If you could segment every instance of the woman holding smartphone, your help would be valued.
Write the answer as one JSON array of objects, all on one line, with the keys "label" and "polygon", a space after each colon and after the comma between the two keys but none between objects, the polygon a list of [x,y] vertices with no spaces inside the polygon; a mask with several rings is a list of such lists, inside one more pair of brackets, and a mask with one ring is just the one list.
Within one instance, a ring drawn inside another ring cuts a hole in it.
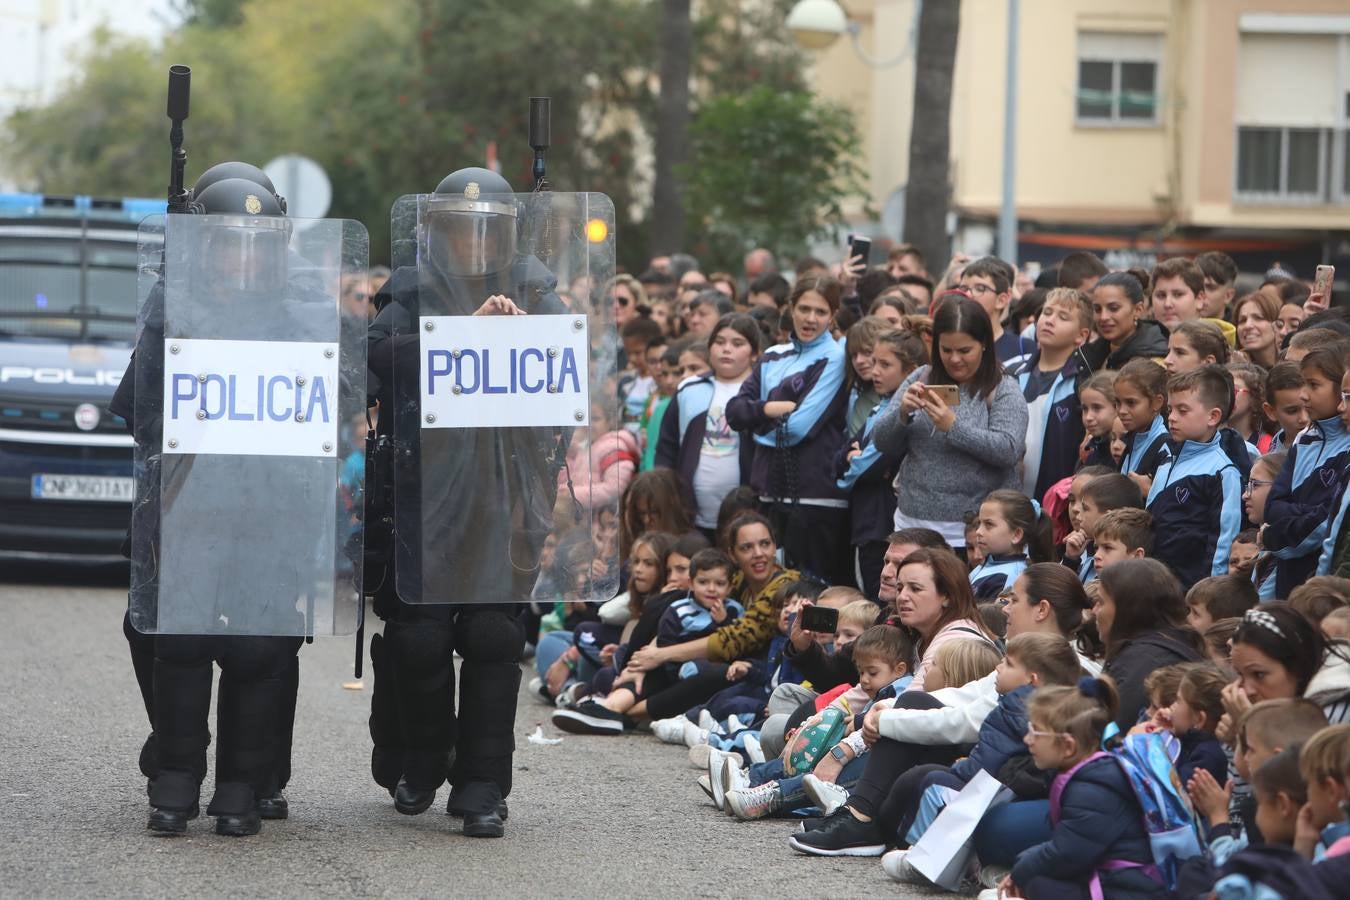
[{"label": "woman holding smartphone", "polygon": [[1016,380],[1003,374],[995,351],[992,325],[982,306],[972,299],[951,297],[940,304],[934,316],[932,364],[915,370],[900,387],[874,427],[874,443],[885,453],[904,454],[895,483],[898,497],[895,528],[930,528],[940,533],[952,548],[965,548],[964,516],[977,508],[986,495],[999,488],[1019,489],[1017,469],[1023,455],[1029,417],[1028,407]]}]

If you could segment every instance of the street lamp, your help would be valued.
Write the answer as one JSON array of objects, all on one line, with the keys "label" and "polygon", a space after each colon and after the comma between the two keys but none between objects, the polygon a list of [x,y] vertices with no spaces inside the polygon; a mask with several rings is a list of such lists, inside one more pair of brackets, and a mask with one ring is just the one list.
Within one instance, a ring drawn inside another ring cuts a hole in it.
[{"label": "street lamp", "polygon": [[790,11],[786,21],[787,26],[797,44],[806,50],[823,50],[829,47],[844,33],[850,34],[856,54],[871,68],[884,68],[894,66],[906,61],[912,54],[917,30],[918,12],[921,2],[915,2],[915,25],[911,28],[909,44],[895,58],[887,60],[878,60],[871,57],[863,50],[860,40],[861,27],[859,23],[850,19],[842,6],[835,0],[799,0]]}]

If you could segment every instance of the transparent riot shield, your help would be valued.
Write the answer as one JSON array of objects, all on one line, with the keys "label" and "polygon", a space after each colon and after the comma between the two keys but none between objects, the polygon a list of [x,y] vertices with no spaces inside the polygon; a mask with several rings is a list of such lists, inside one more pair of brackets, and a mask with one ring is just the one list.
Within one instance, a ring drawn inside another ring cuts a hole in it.
[{"label": "transparent riot shield", "polygon": [[345,289],[367,277],[368,237],[358,222],[213,215],[172,215],[147,218],[140,232],[141,306],[136,354],[134,415],[136,492],[132,521],[131,619],[135,628],[146,633],[298,636],[353,633],[357,627],[361,552],[360,499],[366,395],[366,314],[363,307],[344,307]]},{"label": "transparent riot shield", "polygon": [[[611,307],[604,299],[614,276],[614,209],[605,195],[552,193],[497,196],[481,194],[473,183],[464,195],[405,195],[392,208],[393,272],[388,290],[391,299],[376,319],[375,331],[390,334],[395,464],[394,484],[396,589],[405,603],[536,603],[550,611],[554,602],[605,600],[620,592],[620,499],[636,470],[640,453],[637,435],[621,430],[616,365],[618,344]],[[372,359],[383,353],[372,343]]]}]

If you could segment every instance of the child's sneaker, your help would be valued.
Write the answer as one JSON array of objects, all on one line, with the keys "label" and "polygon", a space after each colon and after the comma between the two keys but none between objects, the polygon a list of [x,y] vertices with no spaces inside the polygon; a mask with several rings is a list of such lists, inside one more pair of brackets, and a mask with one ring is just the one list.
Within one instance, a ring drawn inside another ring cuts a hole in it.
[{"label": "child's sneaker", "polygon": [[749,760],[752,764],[757,763],[764,763],[766,759],[758,736],[754,734],[746,734],[742,740],[742,744]]},{"label": "child's sneaker", "polygon": [[[696,783],[705,793],[712,800],[716,803],[716,799],[713,792],[708,774],[698,776]],[[720,805],[718,808],[721,809]]]},{"label": "child's sneaker", "polygon": [[596,701],[588,699],[581,702],[575,710],[558,710],[553,713],[551,720],[555,727],[572,734],[593,735],[616,735],[624,733],[623,714],[609,710]]},{"label": "child's sneaker", "polygon": [[846,802],[850,793],[845,789],[835,784],[823,781],[813,774],[806,774],[803,779],[803,788],[814,804],[820,808],[825,816],[829,816]]},{"label": "child's sneaker", "polygon": [[735,715],[730,715],[727,719],[724,725],[725,734],[729,736],[734,736],[738,731],[745,730],[747,726],[740,721],[739,717]]},{"label": "child's sneaker", "polygon": [[712,789],[714,805],[720,810],[725,809],[725,799],[726,781],[724,770],[733,766],[738,766],[738,760],[731,754],[710,748],[708,753],[707,772]]},{"label": "child's sneaker", "polygon": [[689,757],[690,765],[694,768],[707,770],[709,765],[710,755],[715,750],[706,743],[703,743],[692,746],[689,751]]},{"label": "child's sneaker", "polygon": [[776,780],[759,786],[742,789],[728,793],[725,799],[728,810],[737,820],[746,821],[760,819],[780,810],[783,804],[780,786]]},{"label": "child's sneaker", "polygon": [[882,870],[894,881],[907,884],[922,885],[932,884],[928,879],[916,870],[907,860],[909,850],[903,849],[897,849],[888,852],[881,857]]},{"label": "child's sneaker", "polygon": [[879,857],[886,851],[885,840],[876,821],[863,822],[855,817],[847,807],[842,807],[832,815],[825,818],[817,828],[789,835],[789,846],[801,853],[824,856],[866,856]]},{"label": "child's sneaker", "polygon": [[529,693],[541,702],[551,706],[554,705],[554,701],[547,689],[547,687],[543,679],[539,677],[535,677],[530,682],[528,688]]},{"label": "child's sneaker", "polygon": [[684,744],[685,725],[689,724],[687,719],[682,715],[670,718],[654,721],[651,725],[651,733],[664,743],[673,744]]},{"label": "child's sneaker", "polygon": [[705,708],[700,711],[697,725],[701,729],[710,733],[716,733],[722,730],[720,725],[708,710]]},{"label": "child's sneaker", "polygon": [[583,682],[577,681],[569,684],[561,691],[555,701],[556,707],[560,709],[576,709],[581,700],[585,699],[589,693],[589,686]]},{"label": "child's sneaker", "polygon": [[732,759],[727,762],[722,768],[723,789],[725,794],[735,790],[742,790],[751,786],[750,775],[746,769],[741,768],[739,758],[734,755]]},{"label": "child's sneaker", "polygon": [[1011,874],[1011,868],[1004,866],[986,865],[979,867],[978,880],[981,887],[987,889],[996,888],[1003,878]]},{"label": "child's sneaker", "polygon": [[692,748],[699,745],[706,745],[710,734],[709,730],[700,727],[691,722],[686,719],[684,727],[683,741],[686,746]]},{"label": "child's sneaker", "polygon": [[977,896],[975,900],[1001,900],[997,888],[983,889]]}]

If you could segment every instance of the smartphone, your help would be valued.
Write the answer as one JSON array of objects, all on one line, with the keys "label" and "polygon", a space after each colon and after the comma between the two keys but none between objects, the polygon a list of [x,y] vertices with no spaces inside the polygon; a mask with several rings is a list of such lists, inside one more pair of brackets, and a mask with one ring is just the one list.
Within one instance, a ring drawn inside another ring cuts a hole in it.
[{"label": "smartphone", "polygon": [[1335,272],[1334,266],[1326,265],[1318,265],[1315,270],[1315,274],[1313,292],[1322,294],[1325,298],[1330,299],[1330,293],[1334,282]]},{"label": "smartphone", "polygon": [[861,266],[866,267],[869,261],[872,242],[870,238],[856,235],[851,235],[849,243],[848,257],[861,256]]},{"label": "smartphone", "polygon": [[956,408],[959,404],[959,388],[957,385],[935,384],[927,385],[928,390],[942,397],[944,403],[950,408]]},{"label": "smartphone", "polygon": [[800,612],[802,629],[808,631],[833,634],[837,631],[838,615],[838,610],[833,608],[812,605],[805,608]]}]

